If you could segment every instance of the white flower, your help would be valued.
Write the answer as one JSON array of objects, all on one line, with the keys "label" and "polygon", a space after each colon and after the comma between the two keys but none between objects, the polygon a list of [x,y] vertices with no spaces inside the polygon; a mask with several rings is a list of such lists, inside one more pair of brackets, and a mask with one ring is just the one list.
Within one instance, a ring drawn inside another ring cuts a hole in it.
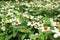
[{"label": "white flower", "polygon": [[47,31],[51,30],[50,29],[50,27],[46,26],[45,27],[41,27],[42,32]]},{"label": "white flower", "polygon": [[12,19],[7,20],[9,19],[6,20],[8,24],[9,23],[12,22]]},{"label": "white flower", "polygon": [[19,19],[18,17],[12,25],[18,25],[22,23],[20,22]]},{"label": "white flower", "polygon": [[16,17],[12,18],[12,21],[15,21],[16,19]]},{"label": "white flower", "polygon": [[56,26],[56,22],[54,22],[50,24],[53,26]]},{"label": "white flower", "polygon": [[39,26],[43,27],[44,25],[44,23],[40,22],[35,23]]},{"label": "white flower", "polygon": [[31,5],[27,3],[25,5],[28,7],[32,6]]},{"label": "white flower", "polygon": [[0,15],[1,16],[2,16],[1,12]]},{"label": "white flower", "polygon": [[56,34],[55,33],[53,37],[56,38],[59,36]]},{"label": "white flower", "polygon": [[13,5],[9,7],[13,8],[16,6]]},{"label": "white flower", "polygon": [[44,7],[48,10],[52,9],[53,8],[52,4],[46,4]]},{"label": "white flower", "polygon": [[44,17],[40,15],[40,16],[37,17],[41,19],[42,17]]},{"label": "white flower", "polygon": [[55,26],[53,31],[52,29],[52,32],[57,33],[57,34],[60,33],[60,29],[57,29]]},{"label": "white flower", "polygon": [[28,13],[26,13],[21,14],[25,17],[29,16],[26,14]]},{"label": "white flower", "polygon": [[27,18],[32,19],[35,17],[33,16],[26,16]]},{"label": "white flower", "polygon": [[56,29],[51,31],[55,33],[54,35],[54,38],[56,38],[60,36],[60,29],[58,29],[55,27],[53,28]]},{"label": "white flower", "polygon": [[23,39],[26,40],[32,40],[30,39]]},{"label": "white flower", "polygon": [[35,33],[35,35],[38,35],[38,33]]},{"label": "white flower", "polygon": [[49,2],[51,0],[43,0]]},{"label": "white flower", "polygon": [[51,25],[54,26],[60,26],[60,23],[58,22],[52,22]]},{"label": "white flower", "polygon": [[39,20],[39,18],[34,18],[35,20]]},{"label": "white flower", "polygon": [[35,25],[34,22],[28,22],[27,26],[34,26]]},{"label": "white flower", "polygon": [[2,26],[1,29],[3,31],[5,31],[6,27],[5,29],[5,26]]},{"label": "white flower", "polygon": [[33,27],[36,29],[42,29],[37,25]]},{"label": "white flower", "polygon": [[15,16],[12,12],[8,12],[7,16],[15,17],[13,16]]},{"label": "white flower", "polygon": [[60,17],[60,13],[59,15],[56,17]]},{"label": "white flower", "polygon": [[50,17],[50,21],[51,23],[54,22],[52,17],[51,19]]}]

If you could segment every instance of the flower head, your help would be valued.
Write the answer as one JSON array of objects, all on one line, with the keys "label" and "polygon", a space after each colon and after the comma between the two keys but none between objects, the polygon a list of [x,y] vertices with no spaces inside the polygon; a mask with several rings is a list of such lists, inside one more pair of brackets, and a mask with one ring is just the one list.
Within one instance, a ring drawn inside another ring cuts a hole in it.
[{"label": "flower head", "polygon": [[3,31],[5,31],[6,27],[5,29],[5,26],[2,26],[1,29]]},{"label": "flower head", "polygon": [[50,30],[50,27],[46,26],[45,27],[41,27],[42,32]]},{"label": "flower head", "polygon": [[34,26],[36,24],[33,22],[28,22],[28,24],[26,25],[30,26]]}]

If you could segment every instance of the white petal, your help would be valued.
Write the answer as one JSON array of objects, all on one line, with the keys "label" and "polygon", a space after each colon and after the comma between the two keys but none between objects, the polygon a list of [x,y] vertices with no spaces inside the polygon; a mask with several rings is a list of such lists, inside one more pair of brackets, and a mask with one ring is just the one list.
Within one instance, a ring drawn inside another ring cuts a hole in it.
[{"label": "white petal", "polygon": [[59,30],[55,27],[54,28],[55,30]]},{"label": "white petal", "polygon": [[54,38],[57,38],[58,36],[58,34],[54,34]]},{"label": "white petal", "polygon": [[5,31],[5,27],[4,26],[0,29],[3,31]]}]

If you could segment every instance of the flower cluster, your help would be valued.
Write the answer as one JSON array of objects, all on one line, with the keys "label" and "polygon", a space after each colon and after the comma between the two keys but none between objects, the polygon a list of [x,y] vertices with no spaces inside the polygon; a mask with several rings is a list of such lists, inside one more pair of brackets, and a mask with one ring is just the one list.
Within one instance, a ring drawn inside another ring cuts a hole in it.
[{"label": "flower cluster", "polygon": [[42,0],[44,1],[38,0],[40,1],[36,0],[38,1],[33,1],[29,2],[25,1],[26,2],[22,2],[16,1],[18,2],[7,1],[9,2],[1,1],[0,4],[0,40],[16,40],[14,39],[19,40],[25,40],[23,39],[28,40],[44,40],[47,39],[45,40],[49,39],[49,35],[51,35],[52,38],[50,39],[52,40],[56,38],[60,37],[60,3],[59,5],[60,2],[58,1],[53,1],[53,2],[49,0]]}]

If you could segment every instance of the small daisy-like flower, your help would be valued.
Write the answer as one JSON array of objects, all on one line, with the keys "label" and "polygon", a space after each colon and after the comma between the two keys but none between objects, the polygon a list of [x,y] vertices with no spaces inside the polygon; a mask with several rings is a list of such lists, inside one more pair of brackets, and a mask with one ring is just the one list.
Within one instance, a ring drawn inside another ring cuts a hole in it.
[{"label": "small daisy-like flower", "polygon": [[33,16],[27,16],[27,18],[32,19],[35,17]]},{"label": "small daisy-like flower", "polygon": [[35,20],[39,20],[39,18],[34,18]]},{"label": "small daisy-like flower", "polygon": [[37,17],[41,19],[42,17],[44,17],[40,15],[40,16]]},{"label": "small daisy-like flower", "polygon": [[14,14],[10,12],[8,12],[7,16],[15,17],[14,16]]},{"label": "small daisy-like flower", "polygon": [[60,26],[60,23],[58,22],[56,22],[56,26]]},{"label": "small daisy-like flower", "polygon": [[35,33],[35,35],[38,35],[38,33]]},{"label": "small daisy-like flower", "polygon": [[60,13],[59,15],[56,17],[60,17]]},{"label": "small daisy-like flower", "polygon": [[28,13],[26,13],[21,14],[25,17],[29,16],[26,14]]},{"label": "small daisy-like flower", "polygon": [[19,18],[17,18],[13,24],[13,25],[17,25],[21,24],[21,21],[20,23]]},{"label": "small daisy-like flower", "polygon": [[34,22],[28,22],[27,26],[34,26],[35,25]]},{"label": "small daisy-like flower", "polygon": [[51,18],[50,19],[51,24],[53,22],[55,22],[53,20],[55,19]]},{"label": "small daisy-like flower", "polygon": [[56,26],[56,22],[52,22],[51,24],[52,26]]},{"label": "small daisy-like flower", "polygon": [[59,36],[56,34],[54,34],[53,37],[56,38]]},{"label": "small daisy-like flower", "polygon": [[60,29],[57,29],[55,26],[53,31],[52,29],[52,32],[56,33],[60,33]]},{"label": "small daisy-like flower", "polygon": [[60,26],[60,23],[58,22],[52,22],[51,25],[54,26]]},{"label": "small daisy-like flower", "polygon": [[6,29],[5,26],[2,26],[1,29],[3,31],[7,30]]},{"label": "small daisy-like flower", "polygon": [[24,30],[27,30],[29,28],[24,28]]},{"label": "small daisy-like flower", "polygon": [[16,17],[15,17],[11,19],[13,20],[11,21],[16,21]]},{"label": "small daisy-like flower", "polygon": [[36,29],[40,29],[40,27],[38,26],[33,27]]},{"label": "small daisy-like flower", "polygon": [[41,27],[42,32],[50,30],[50,27],[46,26],[45,27]]},{"label": "small daisy-like flower", "polygon": [[43,27],[44,26],[44,22],[43,24],[41,21],[37,23],[37,25]]},{"label": "small daisy-like flower", "polygon": [[53,31],[52,29],[52,32],[56,33],[54,34],[54,38],[56,38],[60,36],[60,29],[57,29],[55,26]]},{"label": "small daisy-like flower", "polygon": [[28,7],[32,6],[28,3],[24,4]]},{"label": "small daisy-like flower", "polygon": [[0,15],[1,16],[2,16],[1,12]]},{"label": "small daisy-like flower", "polygon": [[8,20],[7,18],[7,23],[9,23],[13,22],[12,19],[10,19]]},{"label": "small daisy-like flower", "polygon": [[23,39],[26,40],[32,40],[30,39]]}]

